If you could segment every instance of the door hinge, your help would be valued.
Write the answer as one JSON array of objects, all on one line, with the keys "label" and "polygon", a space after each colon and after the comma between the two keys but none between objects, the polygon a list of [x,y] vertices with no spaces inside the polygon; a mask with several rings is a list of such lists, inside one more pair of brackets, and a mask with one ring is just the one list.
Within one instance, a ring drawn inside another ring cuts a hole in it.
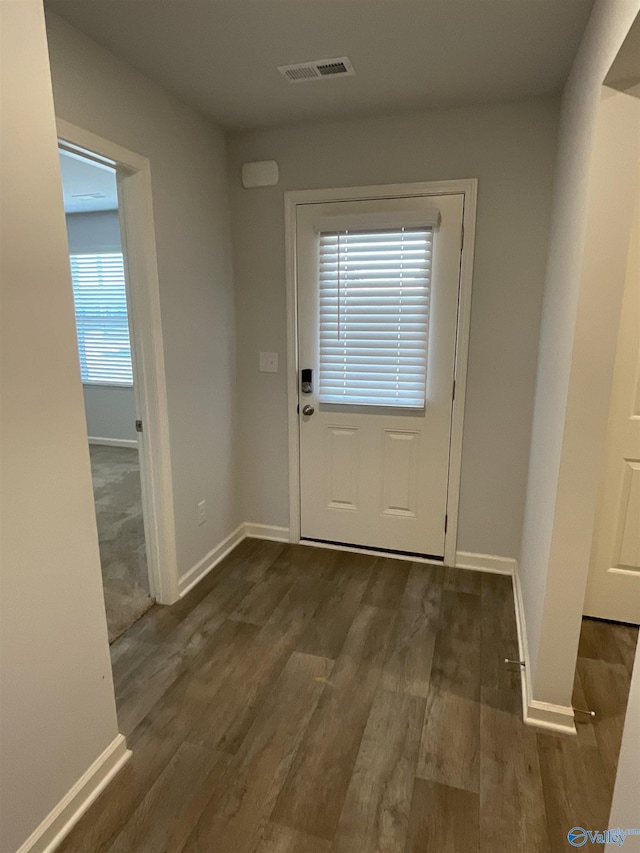
[{"label": "door hinge", "polygon": [[456,400],[455,399],[456,387],[456,381],[454,378],[453,382],[452,395],[452,401]]},{"label": "door hinge", "polygon": [[445,534],[447,533],[448,523],[448,514],[446,514],[445,517],[444,530]]},{"label": "door hinge", "polygon": [[298,403],[297,408],[297,414],[301,413],[300,412],[300,407]]},{"label": "door hinge", "polygon": [[142,420],[136,420],[135,422],[135,426],[136,432],[141,433],[143,432],[143,424]]},{"label": "door hinge", "polygon": [[461,239],[460,248],[462,252],[464,241],[464,225],[462,225],[461,228]]}]

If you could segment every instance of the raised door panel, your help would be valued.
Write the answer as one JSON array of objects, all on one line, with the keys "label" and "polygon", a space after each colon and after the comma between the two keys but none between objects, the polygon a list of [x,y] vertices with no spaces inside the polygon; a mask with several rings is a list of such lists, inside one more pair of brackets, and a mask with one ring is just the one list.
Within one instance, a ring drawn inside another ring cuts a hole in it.
[{"label": "raised door panel", "polygon": [[627,570],[640,570],[640,460],[625,460],[626,467],[624,477],[617,529],[617,559],[615,568]]},{"label": "raised door panel", "polygon": [[382,514],[387,515],[412,518],[417,518],[418,490],[418,475],[420,459],[420,433],[413,431],[399,431],[385,430],[383,434],[383,459]]},{"label": "raised door panel", "polygon": [[336,510],[357,511],[359,507],[360,434],[359,429],[346,427],[328,426],[326,430],[326,441],[327,451],[325,456],[327,463],[326,473],[327,479],[327,507]]}]

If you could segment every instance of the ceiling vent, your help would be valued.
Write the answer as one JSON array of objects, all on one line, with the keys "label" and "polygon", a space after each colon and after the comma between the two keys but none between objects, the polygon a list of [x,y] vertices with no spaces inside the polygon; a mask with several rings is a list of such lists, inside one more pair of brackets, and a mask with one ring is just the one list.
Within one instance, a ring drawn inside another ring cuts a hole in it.
[{"label": "ceiling vent", "polygon": [[337,58],[281,66],[277,68],[283,76],[292,83],[307,82],[311,80],[326,79],[339,76],[353,76],[355,72],[350,60],[346,56]]}]

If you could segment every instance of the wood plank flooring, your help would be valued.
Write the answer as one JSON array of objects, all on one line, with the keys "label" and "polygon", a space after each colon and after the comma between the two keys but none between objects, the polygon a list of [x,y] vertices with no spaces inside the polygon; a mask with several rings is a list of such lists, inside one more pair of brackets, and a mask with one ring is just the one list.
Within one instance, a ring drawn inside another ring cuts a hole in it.
[{"label": "wood plank flooring", "polygon": [[66,853],[400,853],[550,853],[571,849],[565,835],[572,826],[606,829],[637,635],[637,629],[584,620],[573,703],[597,709],[596,720],[580,720],[578,738],[548,735],[522,725],[519,672],[504,667],[503,658],[518,655],[511,582],[505,577],[308,547],[246,539],[182,601],[169,608],[155,607],[111,647],[120,725],[134,756],[59,847]]}]

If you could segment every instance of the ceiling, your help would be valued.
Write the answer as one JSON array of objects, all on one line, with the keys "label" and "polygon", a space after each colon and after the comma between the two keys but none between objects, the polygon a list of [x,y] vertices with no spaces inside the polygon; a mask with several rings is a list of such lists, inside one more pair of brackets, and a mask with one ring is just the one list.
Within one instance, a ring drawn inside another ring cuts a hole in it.
[{"label": "ceiling", "polygon": [[[102,45],[228,129],[281,124],[362,114],[380,114],[429,108],[511,100],[561,91],[593,5],[593,0],[46,0],[46,6]],[[277,70],[278,65],[344,56],[351,58],[357,75],[290,84]]]},{"label": "ceiling", "polygon": [[75,154],[67,152],[59,150],[65,213],[71,213],[113,210],[118,208],[116,174],[114,169],[107,166],[103,166],[84,159]]},{"label": "ceiling", "polygon": [[605,80],[606,85],[640,98],[640,13],[631,28]]}]

